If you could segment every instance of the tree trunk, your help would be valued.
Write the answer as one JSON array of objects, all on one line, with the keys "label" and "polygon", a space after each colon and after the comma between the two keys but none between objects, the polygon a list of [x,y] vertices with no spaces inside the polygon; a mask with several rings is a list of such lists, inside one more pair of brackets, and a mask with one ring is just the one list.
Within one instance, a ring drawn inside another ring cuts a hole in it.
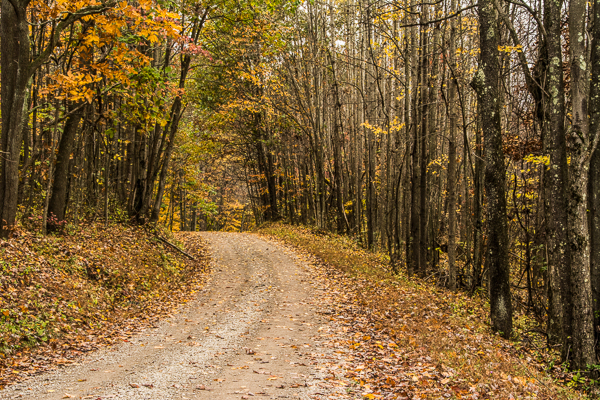
[{"label": "tree trunk", "polygon": [[567,176],[568,168],[565,129],[564,79],[562,65],[561,26],[561,5],[552,0],[546,0],[544,4],[544,23],[546,31],[546,46],[548,62],[547,73],[547,80],[545,90],[547,94],[544,102],[545,148],[550,160],[550,164],[547,178],[547,188],[550,224],[549,237],[549,285],[552,292],[550,297],[553,303],[549,307],[552,312],[549,319],[556,319],[556,325],[560,330],[558,334],[563,345],[562,350],[565,359],[570,348],[572,330],[571,311],[572,307],[571,294],[571,255],[569,239],[569,224],[567,190],[568,181]]},{"label": "tree trunk", "polygon": [[[590,239],[590,264],[593,295],[593,305],[594,309],[596,340],[600,339],[600,216],[600,180],[596,178],[600,175],[600,146],[598,142],[600,138],[600,23],[594,23],[592,28],[591,57],[590,68],[592,77],[589,94],[590,117],[589,122],[589,140],[592,147],[590,161],[589,181]],[[593,21],[600,21],[600,0],[594,0],[593,5]]]},{"label": "tree trunk", "polygon": [[[600,240],[598,236],[599,223],[598,212],[598,184],[600,128],[600,23],[600,1],[595,0],[593,4],[593,18],[591,50],[591,78],[589,96],[589,128],[577,137],[582,138],[578,159],[572,156],[574,207],[572,214],[576,217],[571,220],[573,233],[571,240],[574,247],[572,269],[573,320],[572,335],[573,345],[572,366],[577,369],[585,369],[589,366],[597,363],[595,352],[595,334],[594,311],[598,311],[598,279],[600,275],[598,271],[600,260]],[[582,80],[587,81],[587,74],[583,74]],[[585,2],[577,7],[585,9]],[[574,82],[578,87],[583,85]]]},{"label": "tree trunk", "polygon": [[569,37],[571,84],[571,94],[573,122],[573,130],[580,135],[587,136],[588,130],[588,106],[587,102],[588,96],[588,64],[586,47],[586,0],[569,0]]},{"label": "tree trunk", "polygon": [[197,229],[197,206],[198,205],[194,204],[192,206],[192,213],[190,227],[190,231],[195,232]]},{"label": "tree trunk", "polygon": [[[457,23],[456,18],[452,18],[450,25],[450,39],[448,53],[448,62],[450,66],[448,90],[448,107],[449,129],[448,176],[447,180],[448,202],[448,258],[449,280],[449,286],[451,290],[456,290],[456,195],[456,138],[458,114],[457,105],[457,93],[456,66],[456,57]],[[452,0],[451,8],[451,12],[455,12],[457,8],[457,0]]]},{"label": "tree trunk", "polygon": [[575,180],[573,187],[573,191],[575,195],[573,210],[570,220],[572,225],[571,237],[573,249],[572,256],[572,272],[571,283],[573,308],[572,313],[572,368],[584,370],[590,365],[596,364],[596,359],[594,345],[594,320],[592,302],[592,290],[590,270],[590,251],[588,202],[589,164],[589,158],[585,158],[578,170],[573,173]]},{"label": "tree trunk", "polygon": [[472,83],[478,95],[479,112],[483,126],[486,169],[485,174],[485,189],[487,197],[487,233],[488,237],[486,263],[489,267],[490,303],[490,312],[492,328],[508,339],[512,332],[512,309],[509,278],[509,262],[506,205],[506,191],[504,158],[502,144],[500,90],[499,39],[498,21],[493,0],[480,0],[478,8],[480,26],[479,31],[481,53],[479,68]]},{"label": "tree trunk", "polygon": [[[590,271],[592,286],[592,298],[594,321],[594,329],[596,333],[596,340],[600,340],[600,180],[596,179],[589,179],[589,214],[590,220],[589,224],[590,230]],[[589,174],[592,178],[600,176],[600,149],[596,148],[591,157]],[[600,121],[597,121],[594,128],[595,130],[600,125]],[[594,134],[598,135],[597,130]],[[600,74],[600,64],[599,67],[599,72]]]},{"label": "tree trunk", "polygon": [[162,168],[160,174],[157,192],[155,200],[150,218],[150,222],[158,222],[166,183],[166,179],[168,174],[169,165],[174,145],[175,138],[182,112],[181,110],[182,106],[181,97],[177,97],[175,100],[171,110],[171,117],[168,125],[169,133],[168,141],[163,160]]},{"label": "tree trunk", "polygon": [[[450,132],[449,151],[448,156],[449,160],[448,165],[448,178],[447,182],[448,192],[448,257],[449,279],[449,286],[452,291],[456,290],[457,281],[456,258],[456,146],[454,141],[451,127]],[[454,122],[451,117],[450,125]]]},{"label": "tree trunk", "polygon": [[0,142],[0,151],[2,155],[0,159],[0,237],[7,238],[16,223],[19,177],[18,171],[22,141],[24,114],[28,111],[26,101],[31,74],[29,68],[30,63],[29,28],[26,12],[30,0],[2,0],[1,25],[1,34],[2,38],[0,51],[1,57],[0,65],[1,73],[1,104],[2,126]]},{"label": "tree trunk", "polygon": [[[428,148],[427,144],[429,133],[428,125],[429,119],[429,104],[428,93],[430,89],[428,80],[429,66],[428,40],[427,29],[423,26],[421,34],[421,72],[422,76],[420,89],[421,97],[421,120],[419,144],[419,149],[420,153],[419,160],[419,199],[418,216],[419,220],[418,225],[418,273],[423,277],[426,275],[428,266],[427,264],[428,242],[427,237],[428,215],[427,180]],[[422,13],[427,18],[427,5],[422,5],[423,10]]]},{"label": "tree trunk", "polygon": [[[411,170],[410,211],[410,223],[409,232],[407,240],[407,254],[408,272],[409,276],[418,271],[419,264],[418,259],[419,252],[418,248],[419,230],[419,207],[420,203],[419,198],[418,182],[420,182],[419,171],[419,132],[418,115],[419,81],[420,77],[419,70],[419,63],[417,55],[417,31],[416,27],[411,27],[410,52],[411,76],[410,85],[411,109],[412,118],[411,125],[412,138],[411,136],[411,160],[410,164]],[[414,1],[410,2],[414,5]]]},{"label": "tree trunk", "polygon": [[[48,209],[48,215],[51,217],[47,228],[52,231],[59,227],[57,224],[65,220],[65,216],[67,205],[67,201],[70,164],[70,160],[77,131],[84,112],[83,106],[69,116],[66,121],[59,145],[55,168],[54,177]],[[80,105],[75,103],[74,108]]]}]

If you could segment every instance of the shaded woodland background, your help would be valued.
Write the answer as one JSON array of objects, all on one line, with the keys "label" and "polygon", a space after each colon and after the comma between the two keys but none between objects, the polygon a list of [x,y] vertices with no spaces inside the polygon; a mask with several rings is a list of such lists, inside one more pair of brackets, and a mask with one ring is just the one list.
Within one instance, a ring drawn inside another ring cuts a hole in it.
[{"label": "shaded woodland background", "polygon": [[18,234],[20,228],[59,234],[88,219],[140,224],[161,222],[174,230],[245,230],[262,223],[281,220],[346,234],[367,248],[385,252],[393,269],[437,281],[441,285],[489,296],[492,327],[506,337],[511,336],[513,308],[534,318],[550,346],[556,345],[573,369],[595,370],[600,320],[600,134],[600,4],[581,0],[528,2],[500,0],[422,2],[354,0],[294,2],[280,1],[59,1],[2,0],[2,125],[0,169],[0,211],[3,238]]}]

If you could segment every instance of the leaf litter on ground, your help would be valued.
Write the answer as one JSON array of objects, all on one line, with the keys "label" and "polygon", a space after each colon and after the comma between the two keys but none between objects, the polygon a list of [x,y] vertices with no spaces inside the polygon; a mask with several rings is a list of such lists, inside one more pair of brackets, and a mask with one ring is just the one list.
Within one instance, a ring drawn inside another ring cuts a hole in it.
[{"label": "leaf litter on ground", "polygon": [[383,255],[364,250],[347,238],[295,226],[273,224],[260,228],[258,233],[298,250],[313,270],[315,283],[321,287],[323,313],[331,323],[321,334],[327,345],[335,349],[337,360],[332,359],[319,367],[328,370],[327,379],[330,386],[337,387],[335,398],[400,399],[570,399],[587,398],[582,393],[556,383],[557,377],[546,372],[543,364],[531,349],[493,334],[489,328],[486,305],[483,299],[462,293],[454,293],[419,279],[408,279],[404,274],[393,276]]},{"label": "leaf litter on ground", "polygon": [[[144,227],[92,223],[79,225],[77,229],[66,234],[43,236],[27,231],[19,231],[16,238],[0,241],[0,382],[0,388],[30,376],[62,365],[74,363],[84,354],[97,348],[125,341],[142,329],[156,325],[159,319],[171,316],[177,312],[176,308],[190,299],[204,284],[209,272],[208,254],[205,244],[199,236],[181,233],[174,237],[165,231]],[[168,238],[170,242],[192,254],[196,260],[192,260],[158,239],[157,235]]]}]

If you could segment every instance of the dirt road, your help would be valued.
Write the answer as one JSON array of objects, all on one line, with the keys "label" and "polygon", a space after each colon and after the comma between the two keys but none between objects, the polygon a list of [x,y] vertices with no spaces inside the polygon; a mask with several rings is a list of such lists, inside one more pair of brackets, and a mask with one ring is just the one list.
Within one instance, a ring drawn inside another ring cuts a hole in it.
[{"label": "dirt road", "polygon": [[201,233],[209,245],[213,259],[213,276],[195,300],[180,308],[178,313],[157,327],[148,329],[115,347],[95,352],[75,365],[60,368],[0,391],[0,399],[22,399],[49,400],[69,398],[102,400],[107,399],[194,399],[297,398],[306,399],[327,397],[327,385],[317,367],[327,351],[318,339],[321,331],[327,330],[327,321],[318,315],[319,290],[311,285],[307,268],[288,250],[253,235],[224,233]]}]

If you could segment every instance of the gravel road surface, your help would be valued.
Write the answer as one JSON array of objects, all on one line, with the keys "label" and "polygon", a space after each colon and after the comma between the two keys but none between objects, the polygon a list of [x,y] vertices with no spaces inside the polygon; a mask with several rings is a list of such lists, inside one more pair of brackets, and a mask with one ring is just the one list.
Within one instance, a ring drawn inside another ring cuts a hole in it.
[{"label": "gravel road surface", "polygon": [[155,328],[149,328],[120,345],[94,352],[78,362],[35,377],[0,391],[0,399],[22,399],[49,400],[70,398],[99,400],[110,399],[245,399],[250,398],[281,399],[318,399],[327,397],[328,385],[318,367],[328,351],[319,339],[321,331],[328,331],[327,321],[318,314],[319,292],[311,283],[309,271],[296,255],[283,247],[250,234],[218,233],[198,233],[208,242],[213,261],[213,275],[195,300],[179,308],[178,313]]}]

